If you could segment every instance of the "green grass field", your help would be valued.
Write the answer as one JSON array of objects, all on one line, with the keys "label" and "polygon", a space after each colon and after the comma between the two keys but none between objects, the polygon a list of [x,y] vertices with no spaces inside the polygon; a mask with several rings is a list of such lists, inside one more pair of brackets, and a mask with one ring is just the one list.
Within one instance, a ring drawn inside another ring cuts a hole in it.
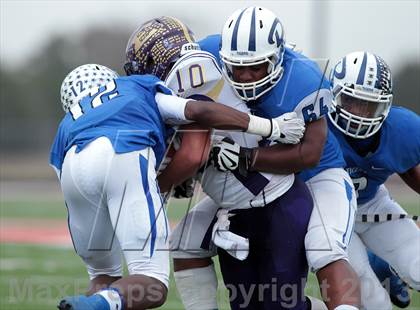
[{"label": "green grass field", "polygon": [[[37,310],[54,309],[59,298],[65,295],[72,295],[84,292],[87,287],[88,281],[84,266],[79,258],[74,252],[72,248],[35,245],[11,244],[0,244],[0,309],[30,310]],[[7,222],[8,219],[66,219],[66,212],[63,203],[59,202],[0,202],[0,220]],[[183,309],[177,293],[171,276],[170,290],[167,302],[161,309]],[[168,214],[171,219],[180,219],[187,210],[187,202],[182,201],[169,205]],[[219,270],[219,301],[220,309],[229,309],[227,291],[223,286]],[[318,295],[318,285],[311,273],[307,289],[307,293],[314,296]],[[412,302],[408,310],[420,310],[420,293],[413,293]],[[420,210],[418,204],[404,205],[409,213],[418,214]]]}]

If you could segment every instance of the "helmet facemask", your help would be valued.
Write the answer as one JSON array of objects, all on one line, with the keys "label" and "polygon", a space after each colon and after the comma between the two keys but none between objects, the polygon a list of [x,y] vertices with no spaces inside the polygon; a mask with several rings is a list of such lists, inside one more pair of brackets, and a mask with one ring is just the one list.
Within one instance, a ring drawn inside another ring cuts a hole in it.
[{"label": "helmet facemask", "polygon": [[336,127],[345,134],[353,138],[364,139],[372,136],[379,130],[388,114],[392,103],[392,94],[384,95],[375,89],[375,93],[362,90],[360,86],[351,85],[349,86],[340,86],[333,88],[334,99],[332,103],[332,110],[329,116]]},{"label": "helmet facemask", "polygon": [[[236,61],[231,58],[225,57],[220,53],[223,65],[222,70],[225,77],[234,89],[238,97],[245,101],[256,100],[273,88],[282,76],[284,70],[281,65],[283,57],[283,53],[280,55],[274,55],[249,62],[242,60]],[[241,67],[256,66],[267,62],[267,75],[258,81],[244,83],[235,81],[233,75],[233,67],[236,66]]]}]

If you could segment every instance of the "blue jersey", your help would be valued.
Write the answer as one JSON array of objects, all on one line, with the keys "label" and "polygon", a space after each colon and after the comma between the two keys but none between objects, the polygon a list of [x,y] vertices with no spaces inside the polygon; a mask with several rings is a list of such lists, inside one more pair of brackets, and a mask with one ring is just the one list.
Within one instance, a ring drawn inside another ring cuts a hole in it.
[{"label": "blue jersey", "polygon": [[218,33],[214,35],[210,35],[203,39],[198,42],[200,46],[201,50],[206,51],[213,55],[216,60],[217,60],[219,67],[223,67],[222,66],[221,60],[219,56],[219,52],[221,44],[221,37]]},{"label": "blue jersey", "polygon": [[150,75],[134,75],[116,79],[100,89],[95,93],[83,98],[79,105],[71,109],[60,123],[50,154],[50,164],[60,171],[66,153],[73,145],[77,145],[76,152],[79,152],[91,142],[100,137],[107,137],[111,142],[116,153],[125,153],[143,149],[147,147],[152,147],[155,153],[157,167],[163,158],[165,150],[165,127],[156,104],[155,95],[158,90],[171,95],[170,90],[165,87],[159,79]]},{"label": "blue jersey", "polygon": [[[301,54],[286,47],[283,62],[284,73],[282,77],[273,89],[265,94],[254,103],[251,103],[250,107],[256,115],[267,118],[275,118],[287,112],[295,111],[299,115],[307,122],[311,122],[323,117],[327,114],[332,98],[329,81],[325,79],[317,64]],[[332,133],[328,131],[327,139],[324,148],[320,163],[317,167],[305,170],[300,173],[301,178],[305,181],[326,169],[331,168],[344,168],[345,164],[344,159],[337,140]],[[218,37],[213,35],[206,38],[199,42],[201,48],[213,54],[216,58],[220,58],[216,49],[220,44],[221,37],[218,36],[219,43],[216,39]]]},{"label": "blue jersey", "polygon": [[392,107],[379,132],[379,141],[376,149],[373,153],[369,153],[365,156],[361,156],[354,150],[361,147],[363,140],[353,139],[340,132],[330,121],[329,126],[334,132],[341,146],[347,166],[347,170],[352,178],[355,188],[358,193],[358,204],[366,203],[374,197],[380,185],[384,184],[388,177],[395,173],[403,173],[420,163],[420,117],[413,112],[401,107]]}]

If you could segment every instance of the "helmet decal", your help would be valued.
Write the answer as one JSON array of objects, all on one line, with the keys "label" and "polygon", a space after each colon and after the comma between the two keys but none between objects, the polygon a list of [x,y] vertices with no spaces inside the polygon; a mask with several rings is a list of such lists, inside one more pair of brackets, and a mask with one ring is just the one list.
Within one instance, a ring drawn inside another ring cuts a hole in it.
[{"label": "helmet decal", "polygon": [[[343,79],[345,77],[346,73],[346,58],[344,58],[344,59],[336,64],[334,71],[334,76],[338,79]],[[337,68],[341,63],[341,72],[338,72]]]},{"label": "helmet decal", "polygon": [[388,66],[385,62],[381,57],[375,55],[377,62],[377,79],[375,87],[379,88],[380,89],[386,93],[392,93],[392,85],[391,72]]},{"label": "helmet decal", "polygon": [[[281,24],[279,19],[277,18],[276,18],[273,23],[271,27],[268,39],[268,43],[271,44],[277,43],[276,44],[277,47],[284,43],[283,40],[283,35],[282,31],[280,35],[279,35],[277,27],[277,26],[279,23],[281,28]],[[275,41],[274,39],[275,36]]]}]

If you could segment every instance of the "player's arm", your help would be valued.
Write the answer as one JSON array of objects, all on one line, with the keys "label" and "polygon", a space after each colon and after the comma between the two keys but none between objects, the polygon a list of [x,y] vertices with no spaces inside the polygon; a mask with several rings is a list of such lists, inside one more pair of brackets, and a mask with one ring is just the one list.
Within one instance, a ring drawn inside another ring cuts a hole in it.
[{"label": "player's arm", "polygon": [[[222,140],[221,145],[216,145],[213,149],[212,156],[214,165],[221,171],[238,169],[242,173],[246,171],[253,171],[267,172],[277,174],[287,174],[299,172],[303,170],[315,167],[319,164],[327,137],[328,131],[326,116],[330,102],[332,101],[332,95],[326,84],[322,89],[314,91],[303,99],[296,105],[295,110],[299,117],[306,121],[306,131],[299,143],[289,143],[295,145],[289,145],[279,144],[268,147],[248,149],[244,148],[240,148],[238,152],[229,152],[232,148],[232,142],[224,147],[223,143],[227,142]],[[235,164],[227,165],[228,161]]]},{"label": "player's arm", "polygon": [[212,155],[213,163],[218,170],[223,171],[239,169],[239,172],[244,175],[249,171],[256,171],[273,173],[278,174],[287,174],[299,172],[303,170],[317,166],[319,163],[327,136],[327,126],[325,117],[307,124],[307,128],[304,136],[300,143],[293,145],[279,144],[268,147],[250,148],[241,147],[231,140],[226,138],[214,145],[212,151]]},{"label": "player's arm", "polygon": [[405,172],[399,174],[400,176],[407,185],[419,194],[420,194],[420,164],[411,168]]},{"label": "player's arm", "polygon": [[277,174],[287,174],[299,172],[305,169],[312,168],[318,165],[322,154],[327,135],[327,122],[325,117],[307,124],[305,134],[300,143],[299,144],[291,145],[279,144],[268,147],[258,148],[253,151],[255,158],[252,159],[253,164],[250,166],[250,170],[254,170],[264,172],[269,172]]},{"label": "player's arm", "polygon": [[172,186],[176,186],[195,175],[201,166],[205,164],[208,158],[210,147],[210,137],[211,131],[196,124],[191,124],[180,127],[183,131],[181,144],[179,149],[175,153],[171,161],[168,165],[158,177],[159,186],[162,192],[166,192],[170,190]]},{"label": "player's arm", "polygon": [[[204,126],[218,128],[216,129],[231,130],[236,130],[247,131],[250,123],[250,116],[247,114],[236,110],[221,104],[216,104],[213,102],[201,101],[197,101],[188,101],[185,110],[185,115],[188,120],[192,120]],[[265,134],[269,135],[271,130],[271,125],[268,124],[265,119],[266,129]]]},{"label": "player's arm", "polygon": [[226,130],[240,130],[245,132],[262,136],[274,141],[290,143],[298,143],[302,137],[305,130],[305,123],[294,113],[287,113],[287,117],[282,116],[272,119],[267,119],[247,114],[234,109],[219,103],[198,100],[184,99],[179,97],[157,93],[155,99],[162,117],[165,122],[173,125],[196,122],[202,126]]}]

